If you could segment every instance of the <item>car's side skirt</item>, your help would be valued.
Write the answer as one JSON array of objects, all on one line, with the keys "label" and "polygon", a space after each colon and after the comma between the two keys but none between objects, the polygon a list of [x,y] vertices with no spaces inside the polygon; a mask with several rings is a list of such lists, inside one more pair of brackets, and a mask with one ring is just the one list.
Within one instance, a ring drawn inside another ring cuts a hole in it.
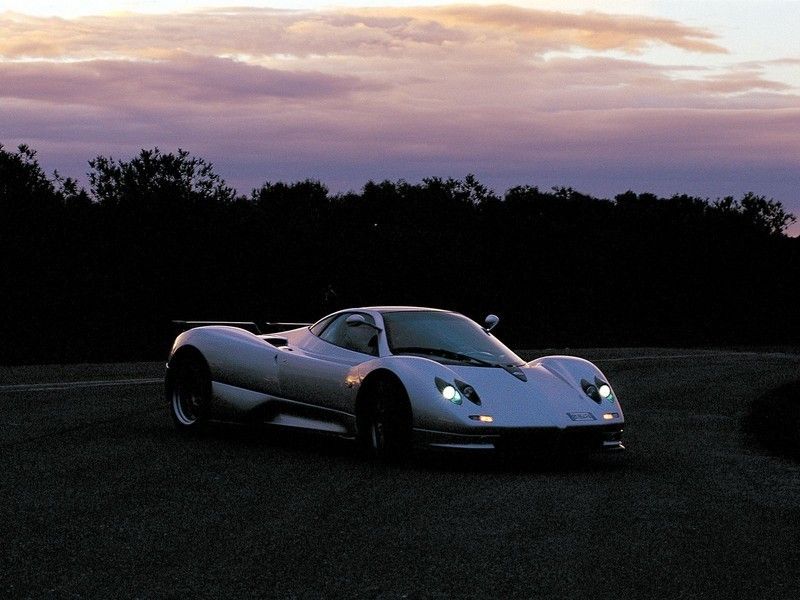
[{"label": "car's side skirt", "polygon": [[283,427],[308,429],[350,437],[355,435],[356,421],[355,416],[346,412],[279,397],[219,382],[212,381],[212,414],[217,420],[231,421],[258,421]]}]

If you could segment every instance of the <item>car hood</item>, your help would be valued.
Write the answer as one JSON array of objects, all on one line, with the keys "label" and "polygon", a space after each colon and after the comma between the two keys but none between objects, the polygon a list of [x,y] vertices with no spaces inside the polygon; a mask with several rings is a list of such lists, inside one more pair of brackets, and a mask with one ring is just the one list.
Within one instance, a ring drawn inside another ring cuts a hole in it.
[{"label": "car hood", "polygon": [[618,405],[604,402],[599,404],[587,396],[583,391],[580,380],[567,370],[540,363],[529,363],[521,368],[528,381],[524,381],[502,368],[466,366],[448,366],[460,380],[472,386],[480,397],[481,405],[475,405],[465,398],[462,404],[476,413],[493,416],[495,427],[518,427],[522,426],[559,427],[604,423],[603,413],[612,411],[621,414]]}]

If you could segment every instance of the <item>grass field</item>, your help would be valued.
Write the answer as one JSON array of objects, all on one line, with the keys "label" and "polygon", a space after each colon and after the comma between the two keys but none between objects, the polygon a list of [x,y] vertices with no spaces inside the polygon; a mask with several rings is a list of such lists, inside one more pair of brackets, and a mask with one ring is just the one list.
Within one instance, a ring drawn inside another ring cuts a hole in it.
[{"label": "grass field", "polygon": [[727,352],[640,349],[576,350],[596,362],[613,383],[625,409],[627,454],[598,457],[580,465],[509,464],[500,459],[475,461],[468,456],[421,454],[403,466],[386,466],[365,460],[348,443],[303,435],[272,435],[226,427],[192,439],[174,433],[157,382],[68,388],[9,388],[30,383],[159,378],[161,364],[1,368],[0,384],[0,596],[12,598],[140,598],[193,597],[346,598],[800,598],[800,463],[765,453],[742,432],[742,421],[752,401],[800,378],[800,354],[788,352]]}]

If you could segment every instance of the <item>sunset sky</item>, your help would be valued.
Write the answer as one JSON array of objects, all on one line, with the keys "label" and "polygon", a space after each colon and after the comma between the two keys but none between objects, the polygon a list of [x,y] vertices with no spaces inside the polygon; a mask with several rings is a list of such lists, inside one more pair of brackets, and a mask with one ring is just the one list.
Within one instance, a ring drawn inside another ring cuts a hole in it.
[{"label": "sunset sky", "polygon": [[630,190],[662,194],[685,193],[713,198],[753,191],[777,199],[800,218],[800,2],[785,0],[703,2],[546,0],[502,3],[357,1],[330,2],[241,1],[72,1],[0,0],[0,143],[10,149],[23,142],[35,148],[44,167],[86,180],[87,160],[98,154],[130,159],[140,148],[185,149],[210,161],[228,182],[244,193],[266,181],[318,178],[335,191],[358,190],[368,180],[475,175],[500,194],[512,185],[567,186],[602,197]]}]

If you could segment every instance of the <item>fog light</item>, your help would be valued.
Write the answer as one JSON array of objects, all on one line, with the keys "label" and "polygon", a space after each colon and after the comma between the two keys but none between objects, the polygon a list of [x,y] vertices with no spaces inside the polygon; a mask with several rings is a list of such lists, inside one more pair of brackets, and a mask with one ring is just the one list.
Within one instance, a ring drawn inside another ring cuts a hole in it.
[{"label": "fog light", "polygon": [[604,413],[603,415],[603,419],[606,420],[611,420],[619,417],[619,413]]}]

